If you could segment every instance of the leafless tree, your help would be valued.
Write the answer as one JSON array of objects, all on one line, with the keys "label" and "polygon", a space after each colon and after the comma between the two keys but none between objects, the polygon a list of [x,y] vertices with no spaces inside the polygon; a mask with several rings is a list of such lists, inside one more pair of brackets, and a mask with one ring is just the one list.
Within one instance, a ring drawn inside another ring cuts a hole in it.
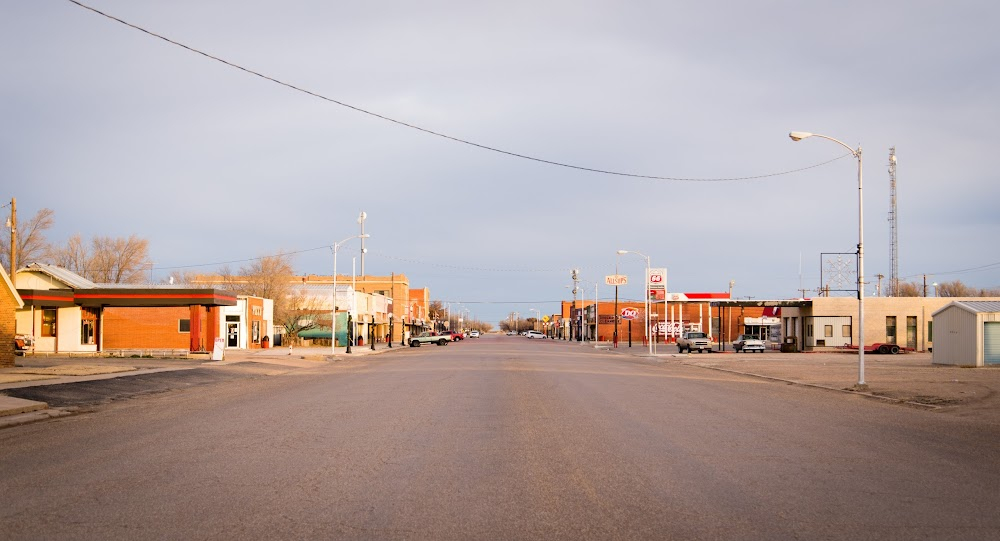
[{"label": "leafless tree", "polygon": [[90,254],[78,233],[69,238],[65,246],[60,247],[54,246],[50,247],[48,254],[48,258],[51,263],[82,275],[88,267]]},{"label": "leafless tree", "polygon": [[900,282],[897,287],[896,296],[899,297],[914,297],[923,296],[923,288],[919,283],[913,282]]},{"label": "leafless tree", "polygon": [[276,304],[282,302],[284,298],[288,296],[291,288],[291,279],[294,274],[291,262],[291,255],[280,253],[276,255],[265,256],[255,259],[249,264],[240,268],[238,272],[232,273],[227,267],[223,267],[220,271],[227,288],[239,294],[273,299]]},{"label": "leafless tree", "polygon": [[195,282],[195,280],[200,276],[196,273],[193,273],[181,270],[176,270],[170,272],[167,278],[163,279],[162,283],[166,284],[185,285],[189,285]]},{"label": "leafless tree", "polygon": [[[22,267],[45,257],[50,248],[45,236],[45,231],[51,228],[54,224],[54,210],[43,208],[27,221],[18,223],[16,231],[16,254],[18,265]],[[5,227],[3,236],[4,240],[3,246],[0,250],[0,264],[12,274],[17,269],[11,269],[11,264],[9,251],[11,230]]]},{"label": "leafless tree", "polygon": [[275,310],[274,319],[275,323],[284,327],[286,336],[291,337],[296,336],[299,332],[323,325],[328,325],[332,316],[329,310],[323,309],[323,304],[320,299],[304,290],[296,290],[292,288],[281,303],[275,302]]},{"label": "leafless tree", "polygon": [[956,281],[940,283],[936,287],[936,294],[941,297],[993,297],[1000,296],[1000,289],[996,288],[983,288],[977,289],[966,285],[962,282],[957,280]]},{"label": "leafless tree", "polygon": [[71,237],[64,246],[49,248],[48,257],[52,263],[72,271],[96,283],[141,283],[146,281],[146,273],[153,265],[148,256],[148,240],[132,235],[127,238],[96,237],[92,238],[89,249],[78,234]]},{"label": "leafless tree", "polygon": [[146,272],[152,267],[152,262],[148,256],[148,240],[132,235],[127,238],[95,237],[92,241],[92,250],[88,266],[88,272],[85,276],[97,283],[141,283],[145,280]]}]

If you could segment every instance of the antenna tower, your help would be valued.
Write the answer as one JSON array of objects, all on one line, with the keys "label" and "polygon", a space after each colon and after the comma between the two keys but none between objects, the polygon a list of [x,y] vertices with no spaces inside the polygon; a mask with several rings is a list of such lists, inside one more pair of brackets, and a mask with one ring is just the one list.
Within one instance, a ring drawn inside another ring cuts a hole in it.
[{"label": "antenna tower", "polygon": [[889,151],[889,160],[888,169],[890,180],[890,205],[888,218],[890,235],[890,254],[891,268],[890,277],[888,285],[888,296],[893,297],[898,296],[899,279],[898,268],[898,235],[896,186],[897,182],[896,173],[896,162],[895,147],[891,147]]}]

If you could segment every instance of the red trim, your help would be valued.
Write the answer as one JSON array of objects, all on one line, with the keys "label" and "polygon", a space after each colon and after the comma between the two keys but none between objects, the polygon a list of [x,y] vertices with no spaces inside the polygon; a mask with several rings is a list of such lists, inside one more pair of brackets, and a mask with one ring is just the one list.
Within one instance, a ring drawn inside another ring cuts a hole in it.
[{"label": "red trim", "polygon": [[73,296],[59,296],[37,295],[21,295],[22,300],[29,301],[43,301],[64,302],[73,303]]},{"label": "red trim", "polygon": [[729,293],[685,293],[685,294],[689,300],[698,299],[729,299]]},{"label": "red trim", "polygon": [[187,298],[196,299],[221,299],[235,301],[237,297],[212,294],[96,294],[76,293],[74,298],[81,299],[101,299],[105,298],[110,299],[140,299],[151,298],[174,299],[183,299]]}]

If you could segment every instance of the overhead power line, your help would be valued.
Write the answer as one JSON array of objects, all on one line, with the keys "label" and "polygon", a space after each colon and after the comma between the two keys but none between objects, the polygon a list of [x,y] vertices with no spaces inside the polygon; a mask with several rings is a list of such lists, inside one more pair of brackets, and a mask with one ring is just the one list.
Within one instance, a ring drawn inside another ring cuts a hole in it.
[{"label": "overhead power line", "polygon": [[455,142],[512,157],[570,169],[608,175],[654,180],[697,182],[721,182],[755,180],[797,173],[828,164],[853,154],[848,153],[824,162],[792,170],[748,176],[723,178],[688,178],[632,173],[588,167],[550,160],[493,147],[436,131],[396,119],[302,88],[232,62],[169,38],[82,3],[77,0],[66,0],[77,6],[171,44],[233,68],[304,94],[335,104],[372,117]]}]

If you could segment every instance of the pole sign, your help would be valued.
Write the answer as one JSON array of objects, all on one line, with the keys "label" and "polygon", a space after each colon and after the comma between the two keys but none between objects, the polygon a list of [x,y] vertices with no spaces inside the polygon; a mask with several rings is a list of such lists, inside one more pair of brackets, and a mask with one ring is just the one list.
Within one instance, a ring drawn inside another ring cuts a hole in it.
[{"label": "pole sign", "polygon": [[626,275],[607,275],[605,278],[605,283],[609,286],[622,286],[627,285],[628,281]]},{"label": "pole sign", "polygon": [[652,268],[648,270],[647,281],[648,298],[651,300],[666,300],[667,278],[667,269],[663,268]]},{"label": "pole sign", "polygon": [[635,308],[623,308],[620,313],[622,319],[627,320],[633,320],[638,318],[639,314],[639,310]]}]

